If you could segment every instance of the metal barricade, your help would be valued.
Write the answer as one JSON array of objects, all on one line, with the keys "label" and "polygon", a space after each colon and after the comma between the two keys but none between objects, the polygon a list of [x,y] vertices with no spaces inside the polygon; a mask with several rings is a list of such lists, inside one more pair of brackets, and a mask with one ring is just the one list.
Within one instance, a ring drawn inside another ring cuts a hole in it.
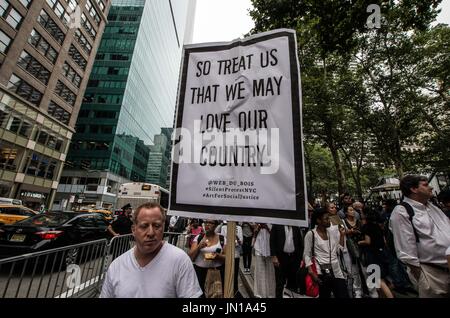
[{"label": "metal barricade", "polygon": [[0,260],[0,298],[46,298],[89,297],[101,281],[103,277],[105,256],[108,247],[106,239],[94,241],[18,256]]},{"label": "metal barricade", "polygon": [[[98,297],[108,268],[112,261],[135,246],[133,234],[115,236],[109,242],[105,239],[78,244],[4,259],[0,259],[0,298],[65,298]],[[193,235],[184,233],[164,232],[164,240],[188,252]]]},{"label": "metal barricade", "polygon": [[173,245],[178,247],[183,250],[187,253],[189,251],[190,247],[191,237],[192,239],[194,235],[185,233],[171,232],[164,232],[165,240],[169,243]]}]

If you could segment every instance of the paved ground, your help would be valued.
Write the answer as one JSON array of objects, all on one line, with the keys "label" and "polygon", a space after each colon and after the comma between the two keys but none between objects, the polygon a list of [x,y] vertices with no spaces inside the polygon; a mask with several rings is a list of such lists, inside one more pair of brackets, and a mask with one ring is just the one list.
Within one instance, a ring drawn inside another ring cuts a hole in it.
[{"label": "paved ground", "polygon": [[[244,270],[243,263],[241,258],[240,264],[239,279],[240,283],[239,286],[239,290],[244,297],[245,298],[253,298],[254,296],[253,290],[254,282],[254,265],[251,266],[251,274],[244,274]],[[393,291],[395,298],[417,298],[417,295],[412,293],[400,294]],[[296,294],[294,298],[311,298],[306,296]],[[284,298],[292,298],[287,293]]]}]

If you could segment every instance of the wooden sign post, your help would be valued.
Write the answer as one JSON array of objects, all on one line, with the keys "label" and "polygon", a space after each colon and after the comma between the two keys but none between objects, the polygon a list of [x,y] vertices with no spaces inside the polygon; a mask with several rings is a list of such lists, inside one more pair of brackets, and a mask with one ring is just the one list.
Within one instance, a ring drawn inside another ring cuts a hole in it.
[{"label": "wooden sign post", "polygon": [[234,281],[235,251],[236,229],[236,222],[228,221],[227,224],[227,236],[225,254],[226,259],[225,262],[225,269],[224,290],[224,298],[234,298]]}]

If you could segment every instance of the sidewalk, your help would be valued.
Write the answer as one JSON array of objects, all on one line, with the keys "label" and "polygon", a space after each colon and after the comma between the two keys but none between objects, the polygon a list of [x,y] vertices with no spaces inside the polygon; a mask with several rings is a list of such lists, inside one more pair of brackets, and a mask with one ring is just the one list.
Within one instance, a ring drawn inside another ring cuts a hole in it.
[{"label": "sidewalk", "polygon": [[239,290],[244,298],[254,298],[253,288],[254,284],[254,266],[252,263],[251,269],[251,273],[249,274],[244,274],[244,268],[242,259],[242,257],[240,261],[239,278],[242,282],[242,286],[240,283]]}]

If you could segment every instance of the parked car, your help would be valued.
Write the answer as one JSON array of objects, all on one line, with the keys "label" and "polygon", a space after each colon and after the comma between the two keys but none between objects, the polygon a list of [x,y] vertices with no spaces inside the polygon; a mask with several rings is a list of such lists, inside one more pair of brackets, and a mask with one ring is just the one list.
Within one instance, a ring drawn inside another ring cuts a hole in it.
[{"label": "parked car", "polygon": [[49,212],[34,216],[11,225],[5,225],[0,227],[0,258],[8,257],[71,245],[109,237],[107,229],[109,224],[101,214],[95,213],[59,212]]},{"label": "parked car", "polygon": [[28,208],[21,205],[11,204],[1,204],[0,202],[0,224],[12,224],[18,221],[34,216],[38,214],[38,212]]}]

